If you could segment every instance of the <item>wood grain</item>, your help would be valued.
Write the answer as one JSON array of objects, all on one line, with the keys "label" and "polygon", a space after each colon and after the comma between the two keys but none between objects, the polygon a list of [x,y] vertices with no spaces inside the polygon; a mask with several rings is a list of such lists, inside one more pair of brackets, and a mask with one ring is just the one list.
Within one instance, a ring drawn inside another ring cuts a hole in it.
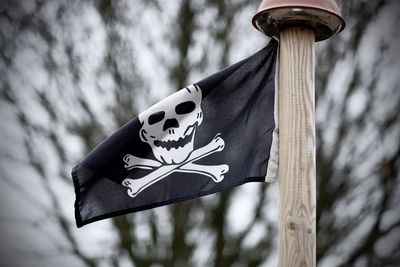
[{"label": "wood grain", "polygon": [[279,151],[280,155],[279,166],[280,199],[279,216],[279,267],[316,266],[316,227],[315,223],[316,213],[316,183],[315,142],[315,93],[314,89],[315,53],[315,41],[314,32],[308,29],[298,28],[290,28],[280,32],[279,81],[278,85],[279,91]]}]

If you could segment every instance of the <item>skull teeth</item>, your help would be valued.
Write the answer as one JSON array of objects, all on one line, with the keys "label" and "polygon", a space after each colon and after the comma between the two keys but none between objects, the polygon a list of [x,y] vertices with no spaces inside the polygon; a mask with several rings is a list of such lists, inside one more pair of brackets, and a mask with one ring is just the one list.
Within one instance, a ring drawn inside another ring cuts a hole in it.
[{"label": "skull teeth", "polygon": [[163,148],[168,150],[168,152],[171,148],[175,148],[176,149],[180,147],[184,147],[187,144],[192,141],[193,133],[196,131],[192,130],[190,134],[186,135],[185,137],[181,137],[177,140],[169,140],[167,141],[155,140],[154,143],[155,146]]}]

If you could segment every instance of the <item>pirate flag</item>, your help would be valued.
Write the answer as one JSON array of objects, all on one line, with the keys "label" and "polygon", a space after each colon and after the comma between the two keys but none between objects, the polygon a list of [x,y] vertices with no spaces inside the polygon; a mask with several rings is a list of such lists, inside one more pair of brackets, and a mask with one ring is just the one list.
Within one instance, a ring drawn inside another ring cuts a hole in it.
[{"label": "pirate flag", "polygon": [[260,182],[271,180],[272,175],[266,174],[276,169],[276,163],[273,159],[276,141],[275,135],[276,129],[274,106],[275,90],[275,62],[278,42],[272,40],[266,47],[253,55],[211,76],[184,88],[151,107],[123,126],[94,149],[73,169],[72,174],[76,194],[75,211],[77,227],[96,221],[115,216],[165,205],[214,193],[249,182]]}]

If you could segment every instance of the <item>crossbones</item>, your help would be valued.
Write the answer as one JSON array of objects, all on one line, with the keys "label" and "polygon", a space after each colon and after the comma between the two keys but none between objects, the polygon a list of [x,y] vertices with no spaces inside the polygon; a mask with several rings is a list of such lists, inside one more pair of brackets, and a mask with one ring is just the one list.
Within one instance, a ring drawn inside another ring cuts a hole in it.
[{"label": "crossbones", "polygon": [[205,146],[191,152],[187,159],[180,163],[176,164],[165,164],[159,161],[148,159],[144,159],[128,154],[123,158],[125,163],[124,167],[128,170],[131,170],[135,168],[153,170],[150,174],[138,179],[125,178],[121,184],[128,187],[128,195],[133,198],[137,196],[139,193],[155,183],[175,172],[196,173],[210,177],[213,181],[219,183],[224,179],[224,174],[228,172],[229,168],[228,164],[216,165],[201,165],[192,163],[200,159],[208,156],[216,152],[219,152],[223,150],[225,146],[224,140],[217,134],[210,143]]}]

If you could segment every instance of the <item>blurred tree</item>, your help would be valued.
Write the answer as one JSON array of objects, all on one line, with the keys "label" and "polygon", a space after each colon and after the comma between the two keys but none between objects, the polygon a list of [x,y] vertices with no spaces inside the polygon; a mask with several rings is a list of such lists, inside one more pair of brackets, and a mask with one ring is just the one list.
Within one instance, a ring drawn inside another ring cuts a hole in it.
[{"label": "blurred tree", "polygon": [[[2,241],[0,245],[1,266],[88,266],[276,266],[277,185],[251,184],[211,196],[95,223],[78,230],[74,225],[73,210],[74,194],[69,172],[77,161],[106,137],[146,107],[173,92],[251,54],[268,41],[252,28],[250,21],[260,1],[235,0],[167,1],[115,1],[107,0],[37,1],[1,1],[0,7],[0,106],[2,117],[0,149],[1,197],[0,232]],[[399,3],[395,1],[340,1],[347,24],[346,30],[338,36],[317,45],[316,99],[317,107],[317,250],[318,266],[398,266],[400,262],[400,213],[396,205],[400,200],[399,180],[400,130],[399,112],[400,100],[398,67],[400,63],[399,36],[394,34],[400,19]]]}]

